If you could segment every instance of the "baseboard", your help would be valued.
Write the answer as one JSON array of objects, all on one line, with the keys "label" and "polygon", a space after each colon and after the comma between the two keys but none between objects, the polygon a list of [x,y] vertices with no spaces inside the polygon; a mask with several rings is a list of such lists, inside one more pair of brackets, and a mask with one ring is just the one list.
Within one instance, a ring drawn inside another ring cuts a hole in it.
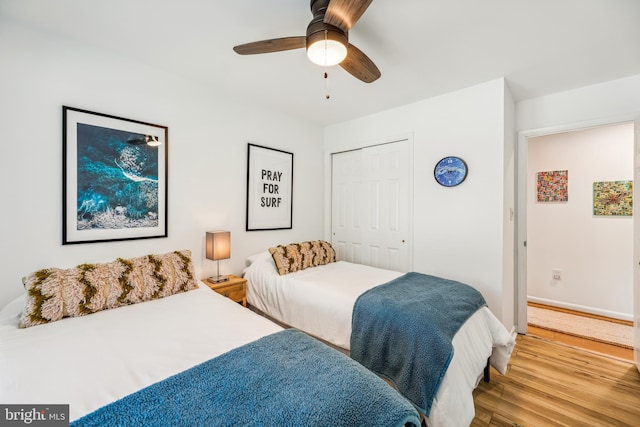
[{"label": "baseboard", "polygon": [[632,314],[629,314],[611,311],[584,306],[548,299],[529,296],[526,298],[530,302],[552,306],[601,316],[633,322],[634,319]]}]

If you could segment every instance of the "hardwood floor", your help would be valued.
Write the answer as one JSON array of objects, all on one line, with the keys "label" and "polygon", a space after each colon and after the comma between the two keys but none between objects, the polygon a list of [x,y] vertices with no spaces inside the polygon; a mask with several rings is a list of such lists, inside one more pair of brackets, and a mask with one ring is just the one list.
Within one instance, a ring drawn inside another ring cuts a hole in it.
[{"label": "hardwood floor", "polygon": [[529,335],[518,335],[515,349],[510,361],[507,375],[503,376],[493,370],[490,383],[481,382],[474,394],[476,414],[471,426],[509,426],[532,427],[559,426],[640,426],[640,374],[633,363]]},{"label": "hardwood floor", "polygon": [[554,331],[544,329],[529,325],[528,328],[528,335],[536,336],[542,338],[576,347],[577,347],[630,361],[634,360],[633,350],[600,342],[569,335]]}]

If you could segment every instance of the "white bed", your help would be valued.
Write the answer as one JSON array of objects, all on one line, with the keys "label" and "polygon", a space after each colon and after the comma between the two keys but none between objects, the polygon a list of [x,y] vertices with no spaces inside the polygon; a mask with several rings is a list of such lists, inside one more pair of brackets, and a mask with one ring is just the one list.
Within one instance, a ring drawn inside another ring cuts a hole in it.
[{"label": "white bed", "polygon": [[24,298],[18,298],[0,311],[0,404],[69,404],[71,422],[127,395],[245,344],[282,330],[278,325],[213,292],[200,282],[197,289],[163,298],[103,311],[80,317],[65,318],[59,321],[27,328],[19,328],[20,315],[24,305]]},{"label": "white bed", "polygon": [[[199,289],[143,303],[121,307],[75,318],[66,318],[57,322],[23,329],[18,328],[20,314],[24,306],[24,298],[17,299],[0,312],[0,366],[2,370],[0,401],[5,404],[32,402],[70,404],[70,419],[74,420],[128,394],[244,344],[282,329],[272,322],[253,316],[244,315],[247,310],[216,294],[202,284]],[[88,358],[84,348],[91,349],[92,358]],[[179,341],[170,338],[180,336]]]},{"label": "white bed", "polygon": [[[367,290],[401,276],[403,273],[340,261],[305,269],[284,275],[279,275],[270,253],[267,251],[248,257],[244,276],[248,281],[247,300],[249,304],[273,319],[299,329],[348,351],[350,341],[352,312],[356,299]],[[475,414],[472,393],[482,377],[488,358],[496,369],[504,375],[515,342],[514,338],[488,308],[484,307],[476,312],[461,328],[453,339],[454,355],[435,398],[426,425],[437,427],[450,426],[457,427],[470,424]]]}]

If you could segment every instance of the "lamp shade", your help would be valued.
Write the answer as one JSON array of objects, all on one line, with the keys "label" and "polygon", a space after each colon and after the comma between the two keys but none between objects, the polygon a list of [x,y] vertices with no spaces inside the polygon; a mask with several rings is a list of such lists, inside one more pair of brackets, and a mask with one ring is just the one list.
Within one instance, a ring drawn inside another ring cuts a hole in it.
[{"label": "lamp shade", "polygon": [[212,260],[230,259],[230,232],[226,231],[213,231],[206,233],[206,258]]}]

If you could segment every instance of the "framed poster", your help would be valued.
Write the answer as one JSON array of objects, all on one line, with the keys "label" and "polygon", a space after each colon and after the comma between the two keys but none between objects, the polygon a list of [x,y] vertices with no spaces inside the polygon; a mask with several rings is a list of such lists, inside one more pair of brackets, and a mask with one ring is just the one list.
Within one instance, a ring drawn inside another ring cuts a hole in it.
[{"label": "framed poster", "polygon": [[246,231],[288,229],[292,229],[292,197],[293,175],[293,153],[261,146],[249,143],[248,147]]},{"label": "framed poster", "polygon": [[568,202],[568,170],[558,170],[556,171],[537,172],[537,202]]},{"label": "framed poster", "polygon": [[63,106],[63,244],[85,243],[122,240],[167,237],[167,162],[168,128],[164,126]]},{"label": "framed poster", "polygon": [[608,181],[606,182],[593,182],[593,215],[598,216],[633,216],[633,181]]}]

